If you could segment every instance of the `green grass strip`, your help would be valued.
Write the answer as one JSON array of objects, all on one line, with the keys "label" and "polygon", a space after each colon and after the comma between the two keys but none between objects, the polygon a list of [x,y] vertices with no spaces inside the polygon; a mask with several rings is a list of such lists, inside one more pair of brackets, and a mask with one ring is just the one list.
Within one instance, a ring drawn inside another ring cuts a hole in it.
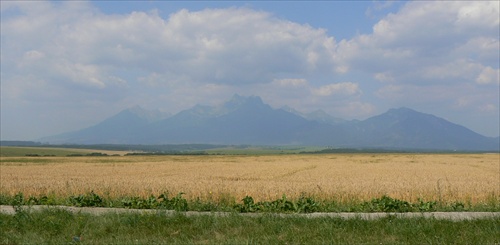
[{"label": "green grass strip", "polygon": [[255,217],[242,216],[236,214],[223,217],[213,215],[193,216],[188,217],[180,213],[172,216],[159,213],[155,214],[121,214],[113,213],[97,216],[81,213],[73,213],[59,209],[50,208],[40,212],[29,212],[20,210],[14,215],[0,214],[0,244],[381,244],[498,244],[500,237],[498,230],[500,218],[459,221],[438,220],[431,218],[398,218],[390,217],[374,220],[330,218],[307,218],[295,216],[281,217],[271,214],[265,214]]}]

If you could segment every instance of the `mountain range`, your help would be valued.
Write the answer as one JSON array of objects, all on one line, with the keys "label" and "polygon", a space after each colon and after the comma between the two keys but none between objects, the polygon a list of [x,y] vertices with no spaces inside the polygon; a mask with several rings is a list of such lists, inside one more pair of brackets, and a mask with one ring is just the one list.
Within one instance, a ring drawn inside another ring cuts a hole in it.
[{"label": "mountain range", "polygon": [[235,145],[241,144],[262,145],[319,145],[343,148],[376,148],[437,150],[500,151],[500,138],[485,137],[466,128],[430,114],[423,113],[407,108],[391,109],[384,113],[362,121],[356,120],[349,121],[334,117],[320,110],[306,114],[297,111],[289,107],[274,109],[257,96],[246,97],[235,95],[229,101],[217,106],[206,106],[198,105],[173,115],[165,114],[158,111],[153,112],[137,107],[127,109],[93,126],[80,130],[42,138],[40,141],[55,144],[187,144],[193,143]]}]

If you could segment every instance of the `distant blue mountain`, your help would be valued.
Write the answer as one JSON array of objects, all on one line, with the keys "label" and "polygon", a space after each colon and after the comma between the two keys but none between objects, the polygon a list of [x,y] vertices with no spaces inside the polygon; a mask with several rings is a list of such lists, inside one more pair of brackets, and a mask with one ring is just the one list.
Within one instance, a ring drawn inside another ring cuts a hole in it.
[{"label": "distant blue mountain", "polygon": [[145,129],[149,127],[150,124],[168,117],[168,114],[157,111],[148,111],[137,106],[122,111],[114,116],[107,119],[96,125],[80,130],[42,138],[41,141],[46,142],[60,144],[70,143],[81,144],[105,143],[110,144],[127,144],[134,141],[136,136]]},{"label": "distant blue mountain", "polygon": [[59,143],[97,144],[109,143],[132,144],[180,144],[184,143],[227,144],[282,145],[325,145],[339,147],[388,148],[424,150],[465,150],[498,151],[500,143],[498,138],[485,137],[466,128],[430,114],[421,113],[408,108],[391,109],[385,113],[360,121],[348,121],[333,117],[322,111],[306,114],[298,112],[291,108],[275,109],[264,103],[260,97],[254,96],[246,97],[234,95],[232,99],[218,106],[206,106],[198,105],[168,117],[160,113],[152,113],[137,107],[125,110],[110,118],[94,126],[77,131],[43,138],[42,142]]},{"label": "distant blue mountain", "polygon": [[347,122],[346,120],[340,118],[334,117],[328,114],[322,110],[318,110],[308,113],[303,113],[296,110],[290,107],[286,106],[285,106],[281,108],[281,109],[294,114],[302,117],[309,120],[323,123],[332,124],[332,125]]},{"label": "distant blue mountain", "polygon": [[360,133],[357,144],[376,147],[390,147],[403,146],[408,148],[421,149],[440,149],[463,150],[469,150],[498,149],[499,143],[493,138],[485,137],[466,128],[430,114],[421,113],[405,107],[397,109],[391,109],[385,113],[360,122],[357,126]]},{"label": "distant blue mountain", "polygon": [[214,107],[210,107],[196,106],[188,110],[183,111],[169,118],[150,125],[149,129],[151,133],[148,138],[149,143],[188,143],[199,142],[215,144],[290,144],[293,140],[293,132],[297,130],[301,126],[311,122],[301,117],[287,112],[280,109],[273,109],[268,105],[263,103],[260,97],[242,97],[236,94],[231,100],[220,106]]}]

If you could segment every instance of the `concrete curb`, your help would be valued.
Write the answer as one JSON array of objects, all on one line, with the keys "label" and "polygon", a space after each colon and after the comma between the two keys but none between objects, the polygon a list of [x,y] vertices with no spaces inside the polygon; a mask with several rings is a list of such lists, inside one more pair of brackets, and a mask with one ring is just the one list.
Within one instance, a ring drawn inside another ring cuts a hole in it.
[{"label": "concrete curb", "polygon": [[[293,216],[297,217],[318,218],[328,217],[333,218],[353,219],[357,218],[365,220],[372,220],[389,217],[391,216],[397,218],[427,218],[444,219],[454,221],[481,219],[487,219],[489,218],[500,219],[500,212],[433,212],[411,213],[344,213],[319,213],[297,214],[287,214],[281,213],[271,214],[280,217],[289,217]],[[36,206],[23,206],[21,207],[31,212],[35,212],[47,209],[62,209],[74,213],[86,213],[94,215],[101,215],[111,213],[130,213],[153,214],[159,213],[168,215],[183,214],[189,217],[192,216],[207,215],[224,216],[237,215],[255,217],[265,215],[269,215],[269,213],[242,213],[220,212],[199,212],[195,211],[177,212],[172,210],[150,209],[137,209],[115,208],[91,207],[54,206],[34,205]],[[4,205],[0,205],[0,213],[12,215],[16,213],[13,206]]]}]

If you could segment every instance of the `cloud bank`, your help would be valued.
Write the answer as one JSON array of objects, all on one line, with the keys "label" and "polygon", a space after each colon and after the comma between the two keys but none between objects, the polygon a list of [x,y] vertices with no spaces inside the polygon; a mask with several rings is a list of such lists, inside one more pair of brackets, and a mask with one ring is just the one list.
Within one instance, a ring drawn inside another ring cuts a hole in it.
[{"label": "cloud bank", "polygon": [[[184,9],[164,17],[156,10],[123,14],[105,14],[88,2],[38,2],[2,2],[1,41],[1,55],[2,137],[28,138],[37,133],[27,121],[39,121],[48,132],[38,132],[37,137],[61,131],[84,127],[127,107],[138,105],[175,112],[198,103],[207,104],[219,103],[236,93],[247,95],[259,95],[276,107],[287,105],[303,110],[322,109],[338,117],[361,118],[386,110],[388,106],[409,106],[425,109],[431,109],[430,113],[445,115],[468,126],[486,129],[483,133],[498,134],[499,40],[499,2],[408,2],[398,12],[382,17],[374,27],[372,33],[360,34],[349,39],[337,40],[323,29],[279,18],[271,13],[243,7],[191,11]],[[459,116],[464,113],[488,120],[496,120],[496,124],[482,125]],[[15,132],[20,125],[30,129],[23,134]]]}]

